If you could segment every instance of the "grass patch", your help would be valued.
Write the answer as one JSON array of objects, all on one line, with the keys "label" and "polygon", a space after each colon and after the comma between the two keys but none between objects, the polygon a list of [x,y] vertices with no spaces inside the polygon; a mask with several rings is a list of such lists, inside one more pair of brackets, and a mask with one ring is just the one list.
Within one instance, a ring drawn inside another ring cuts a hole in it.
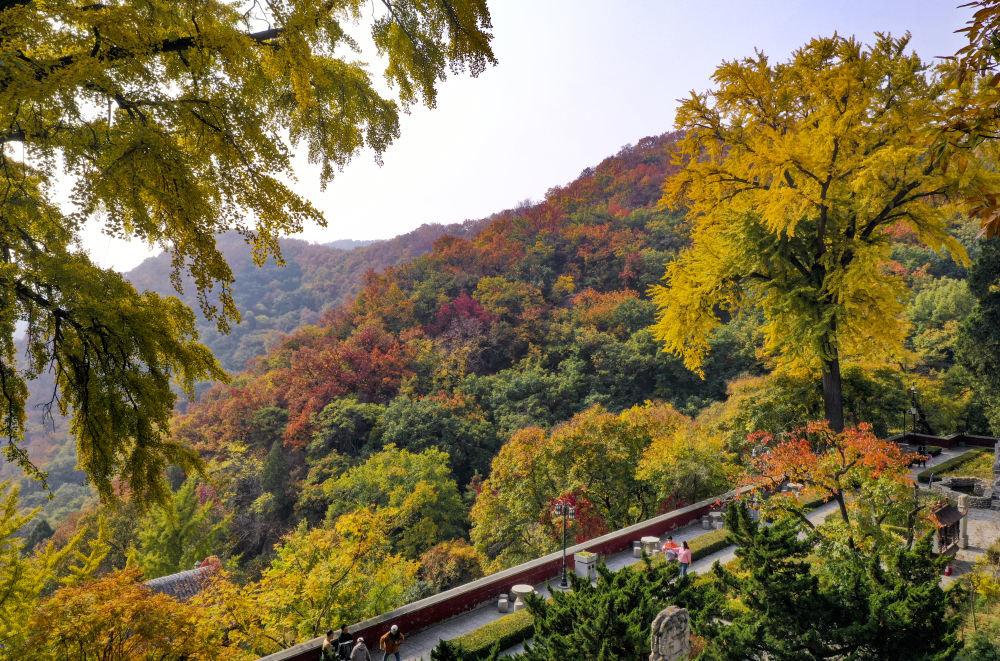
[{"label": "grass patch", "polygon": [[699,536],[689,541],[689,545],[692,551],[692,562],[696,561],[726,548],[731,545],[727,541],[728,531],[724,528],[712,531]]},{"label": "grass patch", "polygon": [[975,448],[926,470],[919,473],[917,477],[920,482],[928,482],[933,474],[935,479],[939,479],[942,474],[948,474],[956,468],[979,457],[984,454],[993,455],[993,450],[989,448]]},{"label": "grass patch", "polygon": [[[725,528],[711,531],[689,540],[689,546],[692,552],[692,563],[728,547],[730,544],[726,541],[728,532]],[[661,552],[652,557],[653,564],[661,564],[665,562],[665,556]],[[629,565],[632,567],[636,567],[640,565]]]},{"label": "grass patch", "polygon": [[988,480],[992,480],[993,475],[992,470],[994,457],[992,452],[984,452],[959,465],[945,472],[935,474],[940,477],[951,476],[973,477]]},{"label": "grass patch", "polygon": [[534,625],[533,617],[527,609],[522,609],[500,618],[475,630],[449,641],[461,647],[466,659],[473,659],[477,660],[487,658],[492,648],[499,642],[501,651],[533,637]]}]

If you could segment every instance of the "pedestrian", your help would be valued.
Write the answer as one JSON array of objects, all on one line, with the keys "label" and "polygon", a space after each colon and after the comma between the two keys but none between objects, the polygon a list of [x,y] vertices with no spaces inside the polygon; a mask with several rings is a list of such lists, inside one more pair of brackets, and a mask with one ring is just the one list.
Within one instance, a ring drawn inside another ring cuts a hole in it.
[{"label": "pedestrian", "polygon": [[677,551],[680,547],[674,542],[672,536],[668,535],[665,542],[662,546],[662,551],[667,561],[675,561],[677,556]]},{"label": "pedestrian", "polygon": [[687,541],[683,541],[680,549],[678,550],[677,555],[680,567],[680,576],[686,576],[688,568],[691,562],[691,551]]},{"label": "pedestrian", "polygon": [[349,658],[349,661],[372,661],[367,647],[364,641],[363,637],[358,637]]},{"label": "pedestrian", "polygon": [[323,642],[321,650],[320,661],[336,661],[339,659],[334,636],[336,632],[332,629],[327,631],[326,636]]},{"label": "pedestrian", "polygon": [[348,631],[348,625],[342,625],[340,634],[337,640],[337,658],[343,661],[350,661],[352,652],[354,645],[354,641],[351,635]]},{"label": "pedestrian", "polygon": [[379,642],[379,646],[384,652],[383,661],[386,661],[390,655],[394,655],[396,661],[401,661],[399,649],[401,644],[405,637],[399,630],[398,626],[393,624],[388,632],[382,636]]}]

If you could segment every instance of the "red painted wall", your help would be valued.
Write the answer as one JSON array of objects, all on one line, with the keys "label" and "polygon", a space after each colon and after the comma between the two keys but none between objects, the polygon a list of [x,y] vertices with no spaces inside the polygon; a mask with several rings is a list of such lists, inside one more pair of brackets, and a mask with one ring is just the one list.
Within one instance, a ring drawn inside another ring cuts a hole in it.
[{"label": "red painted wall", "polygon": [[[377,640],[395,623],[405,632],[414,632],[436,624],[495,599],[502,593],[508,593],[511,586],[521,583],[537,584],[561,574],[561,552],[542,564],[525,563],[523,571],[509,570],[496,574],[494,581],[488,576],[473,583],[448,591],[445,598],[435,601],[436,597],[427,598],[391,612],[348,627],[354,636],[363,636],[370,650],[377,649]],[[608,555],[632,548],[632,542],[643,536],[660,536],[698,519],[721,505],[722,500],[708,500],[694,506],[656,517],[643,524],[614,532],[569,548],[567,558],[567,568],[574,568],[572,553],[585,550],[601,554]],[[318,638],[266,657],[261,661],[316,661],[323,638]],[[730,498],[732,493],[723,497]]]},{"label": "red painted wall", "polygon": [[959,447],[961,445],[977,447],[994,447],[998,439],[993,437],[969,435],[964,433],[954,434],[946,437],[908,432],[904,435],[893,437],[896,440],[914,445],[926,444],[924,445],[934,445],[949,448]]}]

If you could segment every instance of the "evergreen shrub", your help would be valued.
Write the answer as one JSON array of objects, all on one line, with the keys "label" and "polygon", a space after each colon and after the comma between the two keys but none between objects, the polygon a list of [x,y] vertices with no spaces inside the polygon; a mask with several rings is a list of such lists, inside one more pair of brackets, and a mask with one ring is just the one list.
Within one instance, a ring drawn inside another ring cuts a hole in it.
[{"label": "evergreen shrub", "polygon": [[[532,637],[534,632],[534,619],[526,608],[500,618],[475,630],[451,640],[452,645],[459,647],[462,661],[477,661],[489,658],[492,649],[499,643],[499,650],[507,649]],[[725,528],[705,533],[689,541],[689,545],[692,551],[692,562],[708,556],[730,546],[727,540],[727,532]],[[664,563],[663,554],[658,554],[651,560],[655,563]],[[643,569],[642,563],[638,562],[628,566],[637,570]]]}]

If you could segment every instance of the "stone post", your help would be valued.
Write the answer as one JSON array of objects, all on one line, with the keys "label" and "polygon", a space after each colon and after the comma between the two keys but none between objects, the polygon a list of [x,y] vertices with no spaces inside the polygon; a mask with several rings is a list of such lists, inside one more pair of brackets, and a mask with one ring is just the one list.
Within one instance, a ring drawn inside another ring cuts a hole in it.
[{"label": "stone post", "polygon": [[992,486],[995,493],[1000,487],[1000,440],[995,445],[995,457],[992,470],[993,476],[993,482]]},{"label": "stone post", "polygon": [[960,531],[958,545],[960,549],[967,549],[969,541],[968,538],[968,515],[969,511],[968,502],[969,496],[964,494],[958,497],[958,509],[962,512],[963,516],[960,521]]},{"label": "stone post", "polygon": [[687,658],[690,652],[689,615],[687,610],[676,606],[669,606],[657,615],[652,623],[651,650],[649,661],[680,661]]}]

